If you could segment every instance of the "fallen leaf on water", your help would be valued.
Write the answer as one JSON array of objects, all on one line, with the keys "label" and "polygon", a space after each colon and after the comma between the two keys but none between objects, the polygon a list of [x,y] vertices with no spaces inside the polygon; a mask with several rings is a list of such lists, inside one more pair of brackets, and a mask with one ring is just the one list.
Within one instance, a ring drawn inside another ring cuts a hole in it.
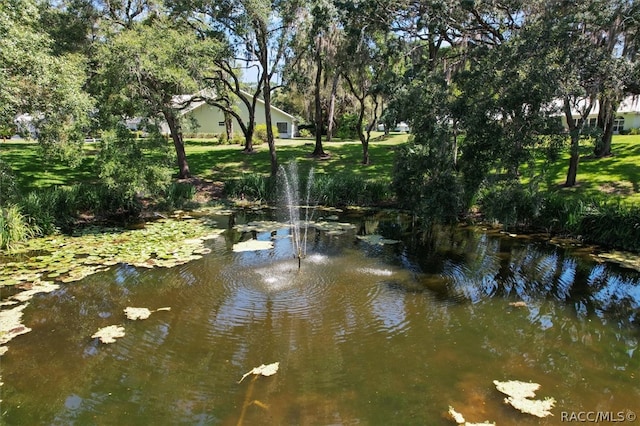
[{"label": "fallen leaf on water", "polygon": [[497,390],[511,397],[518,398],[531,398],[535,397],[535,393],[540,387],[538,383],[524,382],[515,380],[502,382],[495,380],[492,382],[496,385]]},{"label": "fallen leaf on water", "polygon": [[491,425],[495,426],[495,423],[486,421],[482,423],[473,423],[467,422],[462,414],[458,412],[451,406],[449,406],[449,408],[448,413],[452,420],[458,424],[466,426],[477,426],[484,425],[486,426]]},{"label": "fallen leaf on water", "polygon": [[257,375],[270,376],[275,374],[278,370],[279,366],[279,361],[268,365],[263,364],[258,367],[253,368],[252,370],[244,374],[238,383],[240,383],[248,376],[252,374]]},{"label": "fallen leaf on water", "polygon": [[151,314],[151,312],[149,309],[145,308],[125,307],[124,312],[127,318],[131,320],[147,319]]},{"label": "fallen leaf on water", "polygon": [[464,424],[466,421],[463,415],[455,410],[452,406],[449,406],[448,414],[449,414],[453,421],[454,421],[458,424]]},{"label": "fallen leaf on water", "polygon": [[154,312],[165,311],[169,311],[172,309],[169,307],[165,307],[159,308],[153,311],[146,308],[126,307],[124,310],[126,317],[131,320],[146,319]]},{"label": "fallen leaf on water", "polygon": [[553,415],[550,410],[552,409],[556,402],[554,398],[546,398],[543,400],[535,400],[524,398],[516,398],[511,397],[505,398],[505,402],[511,405],[523,413],[530,414],[542,418]]},{"label": "fallen leaf on water", "polygon": [[106,344],[115,342],[115,338],[120,338],[125,336],[125,332],[124,327],[116,325],[112,325],[100,329],[90,337],[95,338],[99,338],[101,342]]},{"label": "fallen leaf on water", "polygon": [[512,381],[500,382],[494,379],[494,383],[499,391],[510,397],[503,399],[505,403],[509,404],[521,412],[539,417],[546,417],[552,415],[551,410],[556,402],[554,398],[546,398],[543,400],[537,400],[529,399],[535,397],[535,392],[540,388],[540,384],[517,381]]}]

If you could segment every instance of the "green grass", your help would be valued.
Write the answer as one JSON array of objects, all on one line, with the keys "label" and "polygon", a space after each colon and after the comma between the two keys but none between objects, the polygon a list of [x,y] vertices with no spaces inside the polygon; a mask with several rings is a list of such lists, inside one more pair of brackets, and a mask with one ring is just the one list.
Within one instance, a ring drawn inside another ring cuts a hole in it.
[{"label": "green grass", "polygon": [[30,190],[44,188],[56,185],[71,185],[77,183],[94,181],[96,178],[93,173],[93,163],[96,144],[85,144],[85,156],[79,166],[71,167],[62,161],[44,159],[37,143],[24,141],[12,141],[6,142],[0,142],[0,159],[10,166],[16,178],[18,188],[22,191],[26,192]]},{"label": "green grass", "polygon": [[[568,162],[568,154],[564,154],[550,169],[545,189],[569,196],[603,196],[621,199],[629,203],[640,204],[640,136],[636,135],[614,136],[612,147],[613,156],[601,159],[590,158],[592,147],[585,144],[582,148],[582,156],[578,172],[578,185],[573,188],[563,188]],[[392,134],[387,140],[378,141],[373,139],[381,134],[374,134],[370,146],[371,165],[362,165],[362,147],[359,141],[324,142],[324,148],[331,156],[327,159],[316,159],[308,157],[314,148],[312,139],[276,140],[276,147],[279,164],[285,164],[293,159],[298,161],[300,173],[306,175],[310,167],[314,167],[316,174],[348,174],[367,180],[373,180],[384,183],[390,182],[396,146],[406,142],[407,134]],[[82,182],[91,182],[96,180],[92,167],[96,144],[85,144],[86,156],[78,168],[72,168],[59,161],[45,161],[40,154],[37,144],[17,141],[0,142],[0,158],[11,166],[17,179],[19,188],[24,191],[58,185],[69,185]],[[218,145],[206,140],[188,140],[186,144],[188,160],[192,174],[202,178],[225,182],[248,173],[268,175],[270,170],[268,146],[264,144],[257,145],[255,154],[243,154],[241,145]]]},{"label": "green grass", "polygon": [[[317,159],[308,157],[314,150],[314,142],[308,139],[276,140],[276,151],[279,164],[285,164],[292,160],[297,160],[300,173],[306,175],[312,166],[317,174],[349,173],[366,180],[372,179],[390,182],[394,155],[394,147],[407,141],[408,134],[393,134],[385,140],[369,142],[370,165],[362,165],[362,144],[358,141],[323,142],[323,148],[331,157],[327,159]],[[192,174],[204,178],[219,181],[225,181],[238,177],[244,173],[255,173],[267,175],[270,173],[269,147],[265,144],[255,146],[256,152],[252,154],[244,154],[240,145],[214,145],[201,141],[188,140],[186,144],[188,161]]]},{"label": "green grass", "polygon": [[615,135],[612,142],[612,150],[613,156],[599,159],[592,157],[593,145],[584,143],[581,147],[581,159],[578,167],[577,184],[574,188],[565,188],[561,185],[565,183],[569,160],[569,156],[566,152],[560,159],[551,166],[546,180],[547,184],[547,190],[556,191],[562,194],[589,197],[593,197],[605,195],[614,198],[618,197],[628,203],[640,204],[640,135]]}]

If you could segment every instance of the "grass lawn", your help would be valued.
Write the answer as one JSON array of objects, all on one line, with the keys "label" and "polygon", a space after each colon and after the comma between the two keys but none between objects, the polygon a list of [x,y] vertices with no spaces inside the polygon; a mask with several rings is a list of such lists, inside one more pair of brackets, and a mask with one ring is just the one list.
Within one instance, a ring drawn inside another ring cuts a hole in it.
[{"label": "grass lawn", "polygon": [[84,144],[85,155],[78,167],[71,167],[63,162],[54,160],[45,160],[37,143],[18,140],[10,140],[6,142],[0,142],[0,159],[11,167],[16,178],[18,187],[25,191],[57,185],[69,185],[80,182],[87,182],[97,180],[93,170],[94,155],[97,145],[93,143]]},{"label": "grass lawn", "polygon": [[566,179],[569,161],[569,155],[567,151],[560,159],[552,165],[546,180],[548,189],[559,191],[568,195],[573,194],[587,196],[596,196],[604,194],[620,198],[627,202],[640,204],[640,135],[614,135],[612,142],[612,156],[599,159],[592,157],[593,146],[585,144],[581,148],[581,159],[578,167],[577,184],[574,188],[566,188],[562,187]]},{"label": "grass lawn", "polygon": [[[578,171],[578,185],[573,188],[563,188],[568,164],[568,153],[564,154],[551,168],[546,180],[548,190],[559,191],[568,195],[609,195],[633,203],[640,203],[640,135],[616,135],[613,140],[612,149],[614,156],[597,160],[591,157],[592,147],[585,144],[582,148],[582,156]],[[408,140],[408,134],[393,134],[385,140],[374,140],[381,133],[375,133],[370,144],[371,165],[362,165],[362,147],[359,141],[323,142],[323,148],[331,157],[327,159],[315,159],[308,156],[314,149],[314,141],[310,139],[276,140],[276,147],[279,164],[285,164],[293,159],[298,161],[300,172],[306,174],[311,166],[317,174],[332,173],[347,173],[383,182],[390,182],[395,148]],[[37,144],[20,141],[0,142],[0,159],[10,165],[17,178],[19,187],[24,191],[55,185],[63,185],[96,180],[92,167],[96,145],[91,143],[85,144],[86,156],[78,167],[72,168],[59,161],[46,161],[41,157]],[[256,154],[244,154],[240,145],[215,145],[209,140],[188,140],[186,144],[187,156],[192,175],[216,181],[224,181],[235,178],[245,173],[269,174],[270,168],[268,145],[256,145]]]},{"label": "grass lawn", "polygon": [[[408,134],[391,134],[386,140],[374,140],[383,133],[373,133],[369,146],[371,165],[362,165],[362,147],[360,141],[323,142],[324,151],[330,154],[330,158],[321,160],[308,157],[314,148],[314,141],[309,139],[276,140],[276,150],[279,164],[285,164],[293,159],[298,160],[300,172],[306,174],[310,167],[314,167],[316,173],[349,173],[361,176],[365,179],[373,179],[390,182],[394,155],[394,147],[405,142],[408,138]],[[6,142],[0,142],[0,159],[11,167],[16,177],[19,188],[25,192],[35,189],[58,185],[66,185],[97,180],[93,168],[96,143],[85,143],[85,156],[79,166],[73,168],[60,161],[44,160],[37,143],[17,140],[11,140]],[[186,140],[187,159],[193,176],[216,181],[224,181],[238,177],[245,173],[255,173],[270,175],[270,164],[268,146],[263,144],[255,146],[256,152],[252,154],[243,154],[241,145],[215,145],[212,141],[202,140]]]},{"label": "grass lawn", "polygon": [[[316,174],[333,173],[348,173],[360,176],[364,179],[374,179],[390,182],[394,155],[394,147],[405,142],[408,138],[408,134],[393,134],[385,140],[369,142],[370,165],[362,165],[362,146],[359,141],[323,142],[323,148],[331,157],[327,159],[316,159],[308,157],[314,148],[314,141],[309,139],[276,140],[276,152],[279,164],[284,164],[296,159],[301,173],[306,174],[312,166]],[[269,151],[267,144],[255,145],[256,152],[252,154],[241,153],[242,147],[238,145],[213,145],[205,141],[191,140],[186,142],[187,156],[192,174],[202,178],[223,181],[237,177],[244,173],[255,173],[269,175],[270,169]],[[378,135],[372,135],[372,139]]]}]

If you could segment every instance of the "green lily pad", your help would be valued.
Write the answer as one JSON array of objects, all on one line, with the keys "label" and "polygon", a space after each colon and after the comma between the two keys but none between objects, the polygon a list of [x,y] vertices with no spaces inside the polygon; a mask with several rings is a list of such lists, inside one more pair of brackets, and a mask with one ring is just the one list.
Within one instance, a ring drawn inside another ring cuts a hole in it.
[{"label": "green lily pad", "polygon": [[262,250],[266,250],[271,249],[275,246],[272,241],[265,241],[252,239],[242,242],[233,245],[232,252],[240,252]]}]

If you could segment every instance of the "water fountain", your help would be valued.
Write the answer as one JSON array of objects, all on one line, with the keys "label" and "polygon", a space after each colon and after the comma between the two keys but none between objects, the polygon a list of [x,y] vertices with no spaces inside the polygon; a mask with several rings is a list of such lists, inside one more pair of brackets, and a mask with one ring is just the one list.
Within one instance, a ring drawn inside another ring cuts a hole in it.
[{"label": "water fountain", "polygon": [[[307,247],[307,236],[309,224],[313,217],[315,210],[315,204],[311,206],[311,191],[313,183],[314,173],[314,169],[310,168],[306,184],[306,192],[301,198],[299,175],[296,161],[290,161],[286,167],[281,165],[279,169],[281,182],[280,188],[282,201],[286,209],[288,216],[288,221],[291,227],[292,243],[294,251],[293,256],[298,259],[298,269],[301,265],[301,259],[306,257]],[[305,212],[304,222],[301,222],[300,215],[300,208],[304,208]],[[300,204],[304,201],[304,205]]]}]

